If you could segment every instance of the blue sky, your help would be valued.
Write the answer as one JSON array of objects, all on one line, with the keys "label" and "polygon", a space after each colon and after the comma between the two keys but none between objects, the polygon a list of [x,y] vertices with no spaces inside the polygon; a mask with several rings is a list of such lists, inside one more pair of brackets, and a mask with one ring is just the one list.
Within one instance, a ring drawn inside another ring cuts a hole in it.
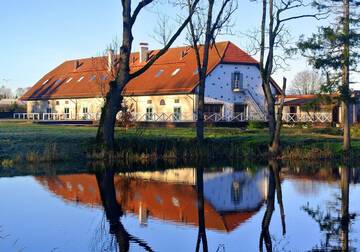
[{"label": "blue sky", "polygon": [[[31,86],[46,73],[64,61],[69,59],[99,56],[115,37],[121,38],[121,0],[115,0],[10,0],[3,2],[0,11],[0,28],[1,32],[0,47],[0,85],[5,85],[14,88]],[[140,41],[147,41],[153,49],[160,46],[152,37],[156,24],[159,15],[166,14],[173,19],[177,18],[177,12],[174,7],[159,2],[147,8],[140,15],[134,28],[134,42],[133,49],[136,50]],[[221,36],[218,40],[230,40],[239,46],[244,48],[249,42],[243,33],[258,27],[260,20],[260,4],[246,0],[239,2],[239,7],[232,19],[235,25],[233,29],[234,35]],[[310,19],[289,23],[289,28],[292,35],[295,39],[302,33],[308,34],[316,29],[317,21]],[[289,72],[278,71],[274,77],[280,81],[284,74],[290,81],[296,72],[310,68],[302,57],[295,57],[290,63]],[[182,45],[186,42],[183,35],[175,43],[175,45]]]}]

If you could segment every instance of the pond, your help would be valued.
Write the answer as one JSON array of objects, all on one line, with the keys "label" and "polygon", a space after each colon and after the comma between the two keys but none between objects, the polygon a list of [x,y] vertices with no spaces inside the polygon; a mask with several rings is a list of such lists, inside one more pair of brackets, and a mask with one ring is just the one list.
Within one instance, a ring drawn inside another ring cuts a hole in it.
[{"label": "pond", "polygon": [[53,171],[49,174],[31,175],[0,173],[0,196],[1,200],[0,215],[0,251],[174,251],[216,251],[220,252],[239,251],[314,251],[347,250],[352,251],[360,248],[360,222],[358,216],[360,209],[360,169],[343,165],[320,165],[314,164],[284,165],[274,162],[262,166],[224,167],[185,167],[146,171],[122,172],[118,169],[77,169],[70,171]]}]

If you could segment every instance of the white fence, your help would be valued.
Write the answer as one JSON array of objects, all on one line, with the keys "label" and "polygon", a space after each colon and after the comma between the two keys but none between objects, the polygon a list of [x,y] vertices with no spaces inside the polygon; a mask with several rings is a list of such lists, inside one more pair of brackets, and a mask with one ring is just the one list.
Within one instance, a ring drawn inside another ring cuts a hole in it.
[{"label": "white fence", "polygon": [[101,114],[99,113],[80,113],[76,114],[70,113],[14,113],[13,118],[15,119],[34,120],[53,121],[74,120],[99,120]]},{"label": "white fence", "polygon": [[[14,113],[13,117],[14,119],[33,120],[53,121],[76,120],[87,120],[96,121],[100,120],[101,113],[80,113],[76,114],[68,113]],[[196,113],[134,113],[127,116],[127,120],[132,121],[168,122],[192,122],[196,121],[197,115]],[[221,113],[204,113],[204,121],[209,122],[235,122],[258,121],[268,121],[265,115],[257,113],[245,114],[247,113],[236,113],[232,115],[224,115]],[[320,112],[318,113],[283,113],[283,121],[287,123],[308,122],[319,122],[321,123],[332,122],[332,114]],[[117,120],[123,120],[121,112],[119,112],[117,116]]]},{"label": "white fence", "polygon": [[[88,120],[95,121],[100,120],[101,113],[77,113],[79,114],[68,113],[14,113],[14,119],[38,120],[49,121],[79,120]],[[192,122],[196,121],[197,117],[197,113],[133,113],[126,116],[126,120],[133,121],[139,121],[162,122]],[[249,115],[244,113],[238,113],[231,115],[224,115],[220,113],[204,113],[204,120],[207,122],[235,122],[258,121],[266,121],[266,116],[261,114],[253,113]],[[122,114],[120,111],[117,116],[117,120],[122,120]]]},{"label": "white fence", "polygon": [[288,123],[305,122],[319,122],[321,123],[332,122],[332,113],[318,112],[314,112],[316,113],[283,113],[283,121]]}]

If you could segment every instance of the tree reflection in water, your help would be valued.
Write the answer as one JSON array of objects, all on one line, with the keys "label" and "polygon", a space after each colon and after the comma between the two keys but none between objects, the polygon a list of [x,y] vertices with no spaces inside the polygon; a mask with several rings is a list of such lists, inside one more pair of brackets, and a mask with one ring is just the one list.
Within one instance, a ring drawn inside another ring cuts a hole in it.
[{"label": "tree reflection in water", "polygon": [[196,170],[196,180],[197,198],[198,216],[198,220],[199,224],[197,241],[196,246],[196,251],[198,252],[200,248],[200,244],[202,240],[202,243],[203,251],[206,252],[208,251],[208,247],[206,233],[205,223],[204,206],[204,192],[203,173],[204,169],[202,165],[198,165],[197,169]]},{"label": "tree reflection in water", "polygon": [[142,240],[128,233],[127,231],[121,222],[121,218],[123,214],[122,206],[117,202],[114,181],[115,170],[113,168],[109,168],[101,172],[96,174],[96,177],[103,206],[105,213],[106,218],[110,226],[110,233],[114,239],[117,246],[109,246],[112,250],[125,252],[129,251],[130,242],[135,243],[141,247],[146,251],[153,251],[149,245],[148,245]]},{"label": "tree reflection in water", "polygon": [[349,194],[350,174],[350,170],[348,165],[339,166],[341,176],[340,183],[341,195],[333,201],[326,203],[326,210],[321,210],[320,205],[315,209],[307,205],[302,208],[306,213],[318,223],[321,232],[325,233],[325,240],[320,242],[320,246],[316,246],[312,251],[327,251],[331,250],[342,251],[353,251],[354,249],[349,244],[349,231],[352,220],[355,220],[356,215],[349,213]]},{"label": "tree reflection in water", "polygon": [[280,170],[281,170],[279,162],[276,160],[269,160],[268,166],[269,172],[268,193],[266,203],[267,204],[265,213],[262,222],[260,238],[259,245],[259,250],[263,252],[263,244],[265,244],[266,251],[273,251],[273,247],[269,228],[271,221],[274,209],[275,209],[275,193],[277,196],[277,201],[280,209],[282,228],[282,232],[284,236],[286,233],[285,216],[284,205],[283,207],[282,196],[281,184],[280,175]]}]

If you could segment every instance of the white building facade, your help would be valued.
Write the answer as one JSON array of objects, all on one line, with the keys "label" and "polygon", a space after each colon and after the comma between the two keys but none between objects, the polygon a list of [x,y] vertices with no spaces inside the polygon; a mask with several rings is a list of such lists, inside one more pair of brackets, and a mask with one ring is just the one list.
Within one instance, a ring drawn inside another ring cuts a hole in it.
[{"label": "white building facade", "polygon": [[[192,50],[187,49],[188,56],[183,56],[178,60],[176,56],[179,51],[184,55],[184,48],[169,49],[168,56],[164,55],[165,59],[156,64],[126,87],[123,94],[127,117],[133,121],[178,122],[189,122],[196,121],[196,115],[198,100],[198,78]],[[262,87],[262,82],[257,62],[230,42],[224,42],[217,45],[224,50],[220,56],[214,53],[210,53],[209,69],[206,80],[205,89],[205,121],[219,122],[224,121],[233,122],[254,120],[266,121],[266,103]],[[76,66],[80,65],[85,70],[71,69],[71,63],[65,62],[42,79],[29,91],[24,95],[23,100],[27,100],[27,113],[14,115],[17,118],[47,120],[99,120],[106,92],[100,87],[96,80],[107,78],[102,70],[90,68],[89,58],[83,61],[83,66],[75,60]],[[276,83],[272,82],[274,95],[281,92]],[[118,119],[122,118],[123,111],[118,114]],[[150,87],[144,91],[144,86]]]}]

